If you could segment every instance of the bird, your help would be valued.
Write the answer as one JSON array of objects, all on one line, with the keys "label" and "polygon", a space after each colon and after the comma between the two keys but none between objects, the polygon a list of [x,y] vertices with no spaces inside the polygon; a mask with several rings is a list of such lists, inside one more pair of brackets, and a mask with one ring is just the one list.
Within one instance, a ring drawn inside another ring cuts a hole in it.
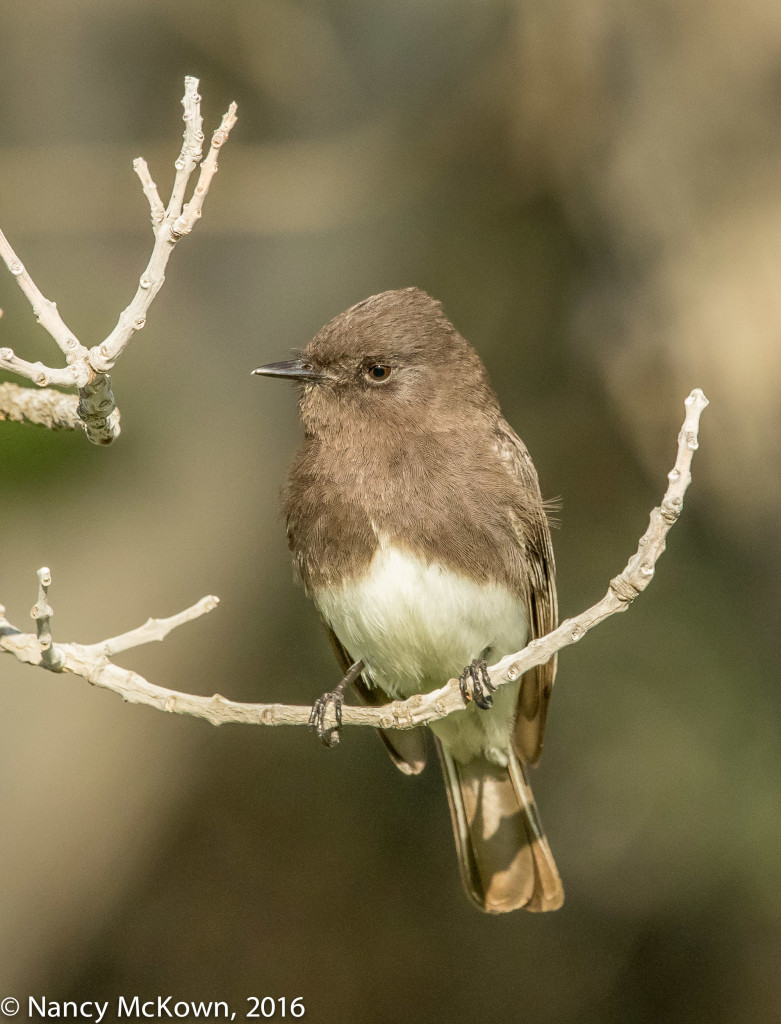
[{"label": "bird", "polygon": [[[310,723],[326,746],[338,742],[344,691],[351,684],[360,702],[378,705],[424,693],[458,677],[466,706],[423,728],[378,731],[394,763],[404,774],[419,775],[427,761],[426,731],[430,728],[442,767],[463,886],[470,901],[484,913],[557,910],[563,903],[563,887],[530,789],[529,770],[540,758],[547,710],[556,671],[555,658],[500,687],[493,687],[486,666],[555,628],[557,621],[555,571],[547,509],[528,450],[504,418],[482,359],[446,316],[441,304],[417,287],[373,294],[329,321],[295,358],[258,367],[253,373],[297,382],[304,433],[283,493],[287,537],[296,575],[321,615],[344,676],[340,684],[314,702]],[[334,709],[337,728],[325,727],[328,707]]]}]

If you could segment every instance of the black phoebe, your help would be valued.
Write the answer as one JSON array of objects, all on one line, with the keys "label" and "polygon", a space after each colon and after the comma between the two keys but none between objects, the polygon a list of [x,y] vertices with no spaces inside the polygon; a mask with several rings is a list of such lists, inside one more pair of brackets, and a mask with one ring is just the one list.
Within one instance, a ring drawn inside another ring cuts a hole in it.
[{"label": "black phoebe", "polygon": [[[299,358],[258,368],[254,373],[298,380],[305,436],[290,473],[285,498],[288,540],[298,576],[324,620],[345,675],[339,687],[314,704],[312,721],[325,743],[338,741],[338,731],[324,729],[323,718],[329,701],[340,711],[343,687],[352,682],[362,700],[378,704],[428,691],[459,676],[467,707],[431,725],[445,778],[463,883],[470,898],[481,910],[496,913],[522,908],[533,911],[558,909],[564,893],[534,802],[526,770],[539,759],[547,707],[555,673],[555,660],[498,689],[494,698],[485,667],[557,626],[553,557],[548,525],[535,470],[526,448],[504,419],[481,359],[450,323],[440,304],[415,287],[369,297],[335,318],[316,335]],[[380,732],[395,764],[406,774],[419,774],[427,760],[423,730]]]}]

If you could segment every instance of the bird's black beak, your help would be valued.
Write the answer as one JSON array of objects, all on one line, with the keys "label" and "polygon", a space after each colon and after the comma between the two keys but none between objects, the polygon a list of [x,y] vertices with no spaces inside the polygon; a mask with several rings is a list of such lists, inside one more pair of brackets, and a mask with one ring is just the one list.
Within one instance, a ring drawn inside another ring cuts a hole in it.
[{"label": "bird's black beak", "polygon": [[253,370],[252,374],[283,378],[304,381],[322,381],[330,379],[329,375],[314,368],[312,364],[302,359],[293,359],[264,365]]}]

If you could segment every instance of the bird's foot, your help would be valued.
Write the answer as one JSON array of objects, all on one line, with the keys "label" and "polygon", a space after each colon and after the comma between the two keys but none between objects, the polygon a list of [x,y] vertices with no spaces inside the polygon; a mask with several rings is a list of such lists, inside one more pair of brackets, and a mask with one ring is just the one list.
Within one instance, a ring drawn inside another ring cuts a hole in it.
[{"label": "bird's foot", "polygon": [[[339,743],[342,723],[342,707],[344,703],[343,687],[339,686],[333,691],[322,694],[313,704],[308,724],[309,728],[314,730],[319,740],[327,747],[333,747]],[[329,705],[333,705],[334,714],[336,722],[335,727],[326,727],[325,720]]]},{"label": "bird's foot", "polygon": [[[314,702],[308,723],[309,729],[314,729],[319,740],[327,747],[333,747],[339,743],[342,723],[342,709],[344,702],[344,690],[359,677],[364,667],[363,661],[359,660],[351,665],[338,685],[333,691],[324,693]],[[325,727],[325,719],[329,705],[333,705],[335,719],[336,723],[335,727]]]},{"label": "bird's foot", "polygon": [[496,690],[496,686],[491,682],[488,672],[486,660],[475,659],[464,669],[459,678],[460,691],[465,704],[473,700],[477,707],[484,710],[490,709],[493,705],[493,698],[491,694]]}]

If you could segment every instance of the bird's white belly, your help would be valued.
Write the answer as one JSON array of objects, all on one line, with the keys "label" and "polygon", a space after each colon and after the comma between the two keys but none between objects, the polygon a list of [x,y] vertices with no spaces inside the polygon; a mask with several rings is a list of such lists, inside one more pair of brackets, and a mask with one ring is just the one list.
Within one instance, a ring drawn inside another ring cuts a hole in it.
[{"label": "bird's white belly", "polygon": [[494,661],[525,646],[528,624],[520,596],[495,583],[479,583],[438,564],[426,562],[414,554],[391,546],[382,546],[377,552],[364,577],[315,592],[314,599],[321,613],[353,659],[365,662],[367,680],[397,698],[428,691],[456,676],[475,658],[486,657]]}]

